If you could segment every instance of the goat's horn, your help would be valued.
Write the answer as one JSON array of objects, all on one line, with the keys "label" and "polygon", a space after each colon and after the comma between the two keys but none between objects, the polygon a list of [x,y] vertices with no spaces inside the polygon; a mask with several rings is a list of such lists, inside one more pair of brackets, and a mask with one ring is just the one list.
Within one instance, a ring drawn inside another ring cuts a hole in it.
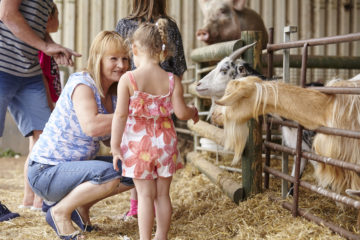
[{"label": "goat's horn", "polygon": [[231,60],[235,60],[241,56],[241,54],[242,54],[248,49],[256,44],[257,43],[255,40],[255,42],[242,47],[243,48],[238,49],[229,56]]}]

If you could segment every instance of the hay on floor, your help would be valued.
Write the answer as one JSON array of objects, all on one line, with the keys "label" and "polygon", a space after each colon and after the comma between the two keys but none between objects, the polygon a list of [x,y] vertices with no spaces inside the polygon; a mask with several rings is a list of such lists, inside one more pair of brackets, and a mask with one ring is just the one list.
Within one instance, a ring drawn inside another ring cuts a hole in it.
[{"label": "hay on floor", "polygon": [[[173,207],[172,221],[168,239],[184,240],[197,239],[291,239],[345,239],[326,228],[308,221],[301,217],[293,218],[290,212],[276,203],[269,200],[269,196],[280,196],[280,179],[270,178],[270,189],[252,197],[238,205],[234,203],[201,173],[188,163],[185,168],[177,172],[173,179],[171,190],[171,196]],[[0,223],[0,239],[28,240],[49,239],[57,239],[56,234],[46,223],[43,215],[24,209],[16,208],[21,202],[23,194],[23,165],[25,157],[19,159],[11,158],[0,158],[0,200],[8,206],[10,210],[19,212],[22,216],[11,221]],[[122,222],[121,215],[128,209],[130,193],[126,192],[102,201],[93,207],[91,214],[92,223],[99,225],[101,231],[84,234],[88,240],[138,239],[137,222]],[[308,210],[315,214],[328,220],[340,224],[348,230],[355,231],[357,212],[353,209],[341,209],[332,201],[311,192],[301,189],[300,207]],[[303,177],[308,181],[312,181],[312,168],[309,164]],[[235,180],[241,182],[241,175],[237,173],[226,173]],[[219,163],[223,165],[230,164],[224,157]],[[215,161],[212,157],[209,161]]]}]

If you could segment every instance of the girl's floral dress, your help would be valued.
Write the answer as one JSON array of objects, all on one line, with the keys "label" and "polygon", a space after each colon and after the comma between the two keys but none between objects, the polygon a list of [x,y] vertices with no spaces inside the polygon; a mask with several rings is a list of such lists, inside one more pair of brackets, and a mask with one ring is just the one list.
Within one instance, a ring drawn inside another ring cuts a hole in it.
[{"label": "girl's floral dress", "polygon": [[174,88],[174,78],[172,73],[168,73],[169,77],[169,92],[165,95],[152,95],[145,92],[138,91],[136,82],[131,72],[128,75],[134,90],[134,95],[130,97],[129,113],[121,144],[121,150],[123,158],[122,167],[122,176],[140,179],[155,179],[159,176],[164,177],[169,177],[173,175],[177,169],[181,168],[182,164],[177,161],[178,157],[177,140],[174,124],[171,118],[173,111],[171,100],[172,93]]}]

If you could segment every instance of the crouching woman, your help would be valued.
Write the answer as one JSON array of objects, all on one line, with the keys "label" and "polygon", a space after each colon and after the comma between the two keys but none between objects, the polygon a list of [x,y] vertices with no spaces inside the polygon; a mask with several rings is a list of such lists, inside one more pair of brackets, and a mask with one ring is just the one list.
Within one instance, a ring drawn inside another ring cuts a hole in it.
[{"label": "crouching woman", "polygon": [[86,71],[74,73],[70,77],[39,139],[31,152],[28,170],[28,179],[33,191],[47,201],[54,202],[54,205],[47,210],[46,221],[55,231],[61,239],[80,239],[81,235],[77,232],[72,223],[76,223],[83,231],[90,231],[94,228],[90,221],[89,213],[90,207],[100,200],[132,188],[133,184],[132,180],[127,178],[121,178],[121,173],[114,170],[111,162],[95,160],[95,156],[99,148],[100,141],[109,142],[111,130],[111,124],[115,105],[117,84],[120,78],[129,68],[129,61],[128,48],[121,37],[116,32],[104,31],[96,36],[90,48],[89,57]]}]

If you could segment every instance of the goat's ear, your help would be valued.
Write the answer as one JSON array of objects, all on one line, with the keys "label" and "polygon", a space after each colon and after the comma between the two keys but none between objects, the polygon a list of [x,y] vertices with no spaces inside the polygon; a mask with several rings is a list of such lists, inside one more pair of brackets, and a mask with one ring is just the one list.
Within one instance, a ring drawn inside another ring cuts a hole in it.
[{"label": "goat's ear", "polygon": [[243,98],[250,96],[250,83],[242,82],[243,81],[233,80],[235,81],[230,81],[227,86],[225,91],[225,95],[220,99],[215,101],[215,103],[219,105],[230,106],[232,105],[240,99]]}]

